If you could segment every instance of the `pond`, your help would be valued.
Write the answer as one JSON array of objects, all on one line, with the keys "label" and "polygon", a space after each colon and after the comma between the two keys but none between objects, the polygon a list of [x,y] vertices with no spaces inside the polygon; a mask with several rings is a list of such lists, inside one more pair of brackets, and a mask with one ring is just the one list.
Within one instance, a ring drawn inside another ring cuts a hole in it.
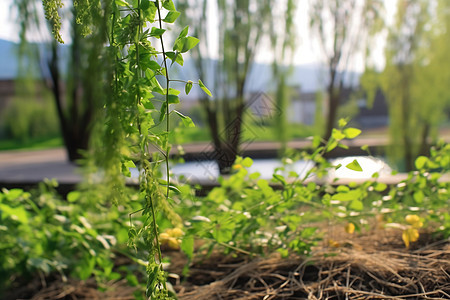
[{"label": "pond", "polygon": [[[349,156],[329,160],[335,166],[340,164],[343,166],[335,170],[330,168],[327,179],[339,178],[344,179],[369,179],[376,172],[382,177],[391,174],[392,170],[390,166],[381,158],[370,156]],[[193,182],[216,181],[220,175],[218,166],[215,161],[188,161],[188,162],[172,165],[171,171],[176,178]],[[313,162],[300,160],[284,165],[280,159],[254,159],[252,167],[248,168],[249,173],[260,172],[260,178],[267,179],[271,179],[275,170],[284,166],[284,170],[278,170],[276,173],[287,176],[292,171],[297,172],[300,176],[304,176],[313,166]],[[344,167],[356,159],[363,170],[359,172]],[[133,170],[134,177],[137,176],[137,171]]]}]

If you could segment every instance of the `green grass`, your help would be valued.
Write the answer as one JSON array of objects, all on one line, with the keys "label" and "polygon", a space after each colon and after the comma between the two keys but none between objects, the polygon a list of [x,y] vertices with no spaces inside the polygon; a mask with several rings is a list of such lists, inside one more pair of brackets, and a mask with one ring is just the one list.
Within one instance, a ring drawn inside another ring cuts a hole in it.
[{"label": "green grass", "polygon": [[[279,141],[279,136],[274,128],[270,126],[262,126],[257,124],[243,125],[243,134],[241,139],[244,141],[248,140],[257,141]],[[186,144],[196,142],[207,142],[211,140],[210,137],[209,129],[205,127],[201,127],[197,126],[192,128],[183,128],[176,132],[177,138],[171,137],[171,142],[177,144]],[[300,124],[290,124],[288,129],[289,131],[290,140],[304,138],[315,135],[315,129],[311,126],[307,126]]]},{"label": "green grass", "polygon": [[63,146],[63,141],[61,137],[51,137],[49,138],[37,138],[22,142],[17,140],[9,139],[0,140],[0,151],[13,150],[34,149],[32,150],[53,148]]},{"label": "green grass", "polygon": [[[61,137],[51,137],[49,138],[40,138],[30,139],[23,142],[12,139],[0,139],[0,151],[10,150],[39,149],[45,149],[63,146],[63,141]],[[178,144],[185,144],[199,142],[210,142],[210,133],[208,128],[198,126],[191,128],[178,128],[175,133],[176,138],[172,135],[170,139],[171,143]],[[244,125],[242,140],[269,141],[278,141],[279,137],[274,128],[270,126],[263,126],[256,124],[249,125]],[[289,131],[290,139],[294,139],[305,138],[314,135],[314,129],[311,127],[299,124],[289,124]]]}]

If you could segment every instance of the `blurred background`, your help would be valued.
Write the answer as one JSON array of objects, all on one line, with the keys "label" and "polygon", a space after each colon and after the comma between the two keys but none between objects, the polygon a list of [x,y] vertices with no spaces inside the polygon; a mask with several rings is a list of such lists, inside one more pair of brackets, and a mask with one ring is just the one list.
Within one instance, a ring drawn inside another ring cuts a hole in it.
[{"label": "blurred background", "polygon": [[[171,138],[173,143],[187,145],[201,142],[229,150],[230,155],[238,154],[244,145],[260,142],[274,142],[280,155],[286,155],[292,141],[301,141],[317,134],[327,141],[340,118],[346,118],[351,126],[360,128],[368,146],[375,145],[383,147],[381,154],[393,168],[402,171],[412,170],[416,156],[427,155],[430,148],[440,139],[449,139],[450,135],[450,2],[445,0],[281,0],[277,1],[265,0],[178,0],[174,3],[181,14],[176,27],[170,29],[169,36],[176,37],[177,32],[189,24],[190,34],[199,38],[200,42],[187,57],[182,68],[174,66],[172,78],[196,81],[200,78],[213,93],[212,99],[194,88],[187,96],[184,92],[177,110],[190,116],[197,127],[177,128]],[[90,82],[86,64],[94,43],[83,41],[84,33],[76,28],[83,16],[73,14],[71,9],[76,1],[63,0],[62,45],[53,40],[39,0],[0,0],[0,151],[62,148],[67,154],[67,160],[74,161],[81,157],[79,152],[88,148],[94,109],[98,109],[89,93],[99,82]]]}]

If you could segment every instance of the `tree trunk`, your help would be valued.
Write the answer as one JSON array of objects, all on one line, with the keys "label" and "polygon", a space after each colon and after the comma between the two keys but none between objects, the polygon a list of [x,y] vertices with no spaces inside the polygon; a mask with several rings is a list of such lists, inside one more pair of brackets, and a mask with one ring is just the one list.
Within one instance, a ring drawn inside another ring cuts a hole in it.
[{"label": "tree trunk", "polygon": [[[90,107],[84,111],[80,112],[80,108],[83,96],[79,86],[80,80],[77,72],[73,78],[72,93],[73,98],[70,104],[68,98],[63,96],[63,92],[61,91],[62,81],[59,71],[59,69],[57,42],[53,40],[51,57],[48,63],[52,84],[52,90],[57,109],[58,117],[60,125],[62,138],[67,152],[69,161],[73,162],[83,157],[79,150],[87,150],[90,136],[90,132],[89,128],[92,117],[92,111],[89,111],[94,107]],[[76,48],[71,51],[79,52],[80,48]],[[65,106],[70,108],[65,110]],[[70,85],[66,84],[66,88]]]},{"label": "tree trunk", "polygon": [[430,154],[430,145],[428,141],[429,133],[430,135],[430,130],[431,126],[429,122],[425,122],[425,125],[424,125],[421,138],[421,142],[419,151],[419,155],[425,156],[429,156]]}]

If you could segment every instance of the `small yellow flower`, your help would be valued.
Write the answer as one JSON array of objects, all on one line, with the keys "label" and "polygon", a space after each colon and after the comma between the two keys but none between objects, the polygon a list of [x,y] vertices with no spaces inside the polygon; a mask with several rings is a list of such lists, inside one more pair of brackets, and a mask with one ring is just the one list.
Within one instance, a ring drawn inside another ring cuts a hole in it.
[{"label": "small yellow flower", "polygon": [[173,237],[170,237],[167,241],[166,245],[171,249],[174,250],[179,250],[180,248],[180,241]]},{"label": "small yellow flower", "polygon": [[243,168],[244,167],[240,164],[237,164],[233,165],[232,169],[234,170],[238,170]]},{"label": "small yellow flower", "polygon": [[402,234],[402,238],[406,247],[408,248],[410,244],[410,242],[414,242],[418,240],[419,236],[419,233],[417,229],[415,228],[409,228],[405,230],[404,230]]},{"label": "small yellow flower", "polygon": [[355,230],[355,225],[352,223],[348,223],[345,227],[345,231],[350,234],[353,234]]},{"label": "small yellow flower", "polygon": [[181,238],[184,234],[184,232],[179,228],[169,228],[159,235],[159,239],[161,244],[161,246],[174,250],[179,250],[180,248],[181,242]]},{"label": "small yellow flower", "polygon": [[178,238],[183,236],[184,233],[183,232],[180,228],[174,228],[172,229],[168,229],[166,230],[167,234],[168,234],[172,237]]},{"label": "small yellow flower", "polygon": [[421,222],[420,217],[416,215],[408,215],[405,217],[405,221],[410,224],[413,228],[421,228],[423,226],[423,222]]},{"label": "small yellow flower", "polygon": [[419,216],[415,215],[408,215],[405,217],[405,221],[409,224],[408,228],[404,229],[402,234],[402,238],[406,247],[408,248],[411,242],[413,242],[417,241],[419,237],[419,233],[418,229],[422,227],[423,226],[423,222],[421,221]]},{"label": "small yellow flower", "polygon": [[329,239],[328,242],[329,246],[335,248],[339,248],[340,246],[339,242],[336,241],[332,239]]},{"label": "small yellow flower", "polygon": [[161,241],[162,242],[167,240],[171,237],[170,236],[168,233],[164,232],[164,233],[159,234],[159,238]]}]

